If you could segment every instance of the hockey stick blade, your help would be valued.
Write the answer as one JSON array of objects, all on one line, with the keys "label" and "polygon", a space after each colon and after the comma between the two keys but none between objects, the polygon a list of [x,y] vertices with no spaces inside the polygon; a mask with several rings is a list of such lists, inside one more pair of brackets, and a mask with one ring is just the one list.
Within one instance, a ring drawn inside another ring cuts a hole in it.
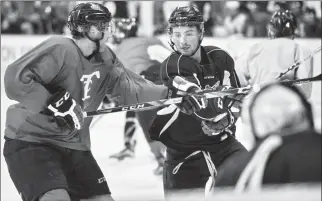
[{"label": "hockey stick blade", "polygon": [[[182,97],[179,97],[175,98],[165,99],[141,103],[115,107],[107,109],[92,111],[88,112],[84,112],[84,117],[89,117],[93,116],[106,114],[119,112],[126,111],[138,111],[147,110],[163,106],[180,103],[182,101]],[[236,88],[231,89],[224,91],[217,91],[214,89],[206,89],[202,91],[197,93],[197,94],[201,94],[205,95],[207,99],[218,97],[233,95],[240,94],[247,94],[252,87],[250,86],[246,86],[248,87]],[[295,80],[287,81],[282,81],[282,83],[290,85],[298,84],[302,84],[317,81],[321,81],[322,77],[322,74],[320,74],[314,77]]]}]

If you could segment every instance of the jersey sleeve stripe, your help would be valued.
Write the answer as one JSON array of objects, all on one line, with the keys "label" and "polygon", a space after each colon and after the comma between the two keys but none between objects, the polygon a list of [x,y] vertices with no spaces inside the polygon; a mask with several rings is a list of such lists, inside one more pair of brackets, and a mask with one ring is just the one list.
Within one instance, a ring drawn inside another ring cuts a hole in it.
[{"label": "jersey sleeve stripe", "polygon": [[161,133],[165,133],[163,132],[166,131],[175,121],[178,117],[180,112],[179,108],[178,110],[177,108],[175,112],[170,119],[165,125],[160,132],[159,137],[163,134]]},{"label": "jersey sleeve stripe", "polygon": [[168,67],[168,63],[170,58],[171,58],[172,54],[168,57],[166,64],[165,71],[166,71],[166,75],[168,78],[169,80],[170,78],[170,77],[168,73],[168,69],[167,71]]}]

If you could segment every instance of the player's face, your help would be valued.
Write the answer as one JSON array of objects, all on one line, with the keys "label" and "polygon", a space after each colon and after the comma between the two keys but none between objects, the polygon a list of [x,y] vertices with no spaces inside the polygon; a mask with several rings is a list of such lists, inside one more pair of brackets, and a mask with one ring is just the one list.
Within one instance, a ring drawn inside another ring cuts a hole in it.
[{"label": "player's face", "polygon": [[100,40],[100,43],[106,43],[111,36],[115,33],[115,29],[114,24],[111,20],[111,22],[103,23],[101,23],[96,26],[92,26],[91,29],[90,33],[91,33],[90,37],[94,39],[100,39],[102,37],[102,33],[104,33],[104,35],[103,39]]},{"label": "player's face", "polygon": [[188,26],[182,26],[180,27],[173,27],[173,31],[170,37],[174,44],[178,52],[179,52],[184,55],[191,56],[197,48],[199,48],[200,33],[195,26],[190,27]]}]

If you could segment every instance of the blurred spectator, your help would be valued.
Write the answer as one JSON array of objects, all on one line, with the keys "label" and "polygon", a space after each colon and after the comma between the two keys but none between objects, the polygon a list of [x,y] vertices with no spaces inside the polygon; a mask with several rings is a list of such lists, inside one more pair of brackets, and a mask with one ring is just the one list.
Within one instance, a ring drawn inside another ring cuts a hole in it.
[{"label": "blurred spectator", "polygon": [[310,8],[306,8],[303,16],[304,28],[304,37],[311,38],[317,38],[321,37],[321,20],[317,18],[315,9]]},{"label": "blurred spectator", "polygon": [[202,12],[203,12],[204,18],[204,31],[205,29],[204,35],[207,36],[213,36],[213,32],[214,20],[211,13],[213,12],[212,7],[212,5],[210,1],[196,1],[192,3],[197,6],[198,9]]},{"label": "blurred spectator", "polygon": [[254,23],[253,22],[254,30],[253,37],[266,37],[268,32],[267,29],[267,25],[271,16],[267,9],[268,3],[268,1],[259,1],[255,2],[249,2],[247,5],[247,6],[251,11],[253,17]]},{"label": "blurred spectator", "polygon": [[225,16],[224,24],[220,26],[216,26],[214,29],[214,35],[223,37],[224,36],[234,35],[245,36],[252,36],[253,30],[252,32],[253,26],[252,28],[253,20],[251,14],[249,10],[246,5],[247,5],[247,2],[229,1],[226,4],[225,13],[227,13],[226,18]]},{"label": "blurred spectator", "polygon": [[257,92],[244,100],[242,112],[242,119],[249,127],[257,142],[255,147],[252,151],[228,160],[218,171],[216,182],[216,187],[234,187],[236,192],[244,192],[257,191],[270,185],[295,184],[309,184],[307,183],[321,184],[321,134],[315,131],[311,106],[302,93],[297,88],[288,86],[282,84],[274,83],[265,86]]},{"label": "blurred spectator", "polygon": [[[315,38],[321,36],[321,2],[315,1],[308,2],[298,1],[199,1],[154,1],[152,16],[140,16],[145,14],[140,11],[142,5],[142,1],[98,1],[105,5],[110,10],[114,17],[135,17],[140,24],[138,30],[147,29],[154,29],[152,30],[144,30],[144,32],[153,32],[154,35],[166,33],[167,21],[171,12],[175,7],[195,4],[203,12],[205,20],[205,36],[226,37],[232,36],[253,37],[267,37],[267,23],[272,13],[278,10],[284,10],[289,9],[295,14],[298,20],[298,25],[297,36]],[[13,34],[61,34],[66,32],[66,19],[70,9],[79,3],[83,3],[88,1],[73,1],[69,2],[59,1],[1,1],[1,29],[2,33]],[[145,29],[140,21],[146,17],[149,17],[148,21],[153,18],[153,25]],[[151,15],[151,12],[147,12],[147,15]]]},{"label": "blurred spectator", "polygon": [[17,34],[30,33],[30,25],[28,28],[28,22],[27,22],[21,17],[18,9],[14,2],[9,2],[5,1],[7,2],[1,2],[1,15],[3,10],[4,11],[4,15],[1,16],[2,20],[1,27],[1,33],[6,34],[10,33],[11,34]]},{"label": "blurred spectator", "polygon": [[162,6],[163,6],[163,9],[164,17],[167,21],[168,20],[172,12],[176,7],[181,6],[186,6],[190,5],[190,2],[188,1],[165,1]]},{"label": "blurred spectator", "polygon": [[303,1],[290,1],[286,3],[287,8],[286,9],[290,10],[295,16],[297,19],[298,28],[296,34],[297,36],[304,37],[305,35],[304,25],[305,26],[303,19],[304,3]]},{"label": "blurred spectator", "polygon": [[128,11],[127,6],[128,8],[128,2],[124,1],[107,1],[102,4],[109,9],[112,15],[112,17],[121,18],[128,18]]},{"label": "blurred spectator", "polygon": [[163,7],[162,7],[164,2],[162,1],[155,1],[154,4],[154,13],[155,13],[153,17],[154,17],[154,24],[155,28],[154,31],[154,35],[157,35],[166,33],[167,27],[167,19],[163,18],[166,16],[164,16]]}]

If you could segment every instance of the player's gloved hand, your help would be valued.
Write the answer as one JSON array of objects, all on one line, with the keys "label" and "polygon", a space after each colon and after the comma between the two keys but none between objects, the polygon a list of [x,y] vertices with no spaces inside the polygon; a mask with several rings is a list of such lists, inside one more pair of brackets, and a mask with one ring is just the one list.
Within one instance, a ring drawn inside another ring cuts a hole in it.
[{"label": "player's gloved hand", "polygon": [[178,107],[181,111],[182,112],[189,115],[191,114],[207,107],[208,101],[204,95],[189,95],[192,93],[196,93],[200,91],[200,88],[193,86],[187,90],[188,95],[183,96],[181,103],[177,105]]},{"label": "player's gloved hand", "polygon": [[[234,116],[235,120],[236,121],[239,117],[241,112],[241,108],[242,102],[244,98],[248,93],[246,94],[239,94],[227,96],[223,97],[222,101],[223,103],[223,107],[229,109],[233,116]],[[220,90],[223,91],[228,90],[234,88],[230,86],[220,86]]]},{"label": "player's gloved hand", "polygon": [[65,90],[62,91],[54,94],[53,94],[47,102],[47,109],[52,112],[52,113],[56,118],[58,125],[62,127],[66,126],[71,129],[73,130],[75,129],[80,130],[82,127],[84,122],[83,111],[81,107],[77,104],[75,100],[71,98],[70,93]]},{"label": "player's gloved hand", "polygon": [[209,136],[217,135],[223,132],[227,129],[232,125],[234,120],[232,119],[234,118],[231,113],[227,110],[225,110],[227,111],[220,114],[219,114],[214,118],[211,120],[205,120],[201,122],[202,129],[205,134]]}]

